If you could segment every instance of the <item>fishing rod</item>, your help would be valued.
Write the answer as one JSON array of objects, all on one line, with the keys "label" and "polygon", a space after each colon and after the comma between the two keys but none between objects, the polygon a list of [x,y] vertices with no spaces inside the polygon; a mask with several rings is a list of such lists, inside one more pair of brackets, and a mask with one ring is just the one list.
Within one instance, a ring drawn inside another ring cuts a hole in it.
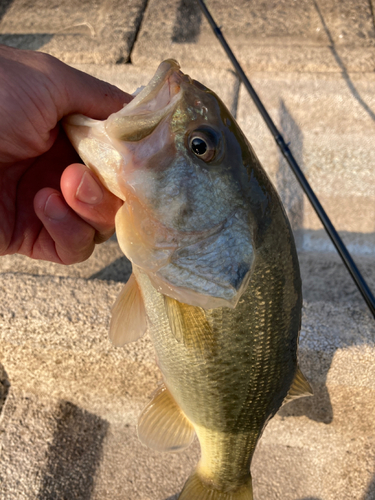
[{"label": "fishing rod", "polygon": [[372,314],[375,319],[375,299],[369,287],[356,265],[342,240],[330,220],[294,157],[291,151],[258,96],[228,44],[205,4],[204,0],[197,0],[203,13],[210,25],[215,35],[224,49],[234,67],[237,74],[247,90],[275,140],[278,146],[312,205],[330,238],[363,297]]}]

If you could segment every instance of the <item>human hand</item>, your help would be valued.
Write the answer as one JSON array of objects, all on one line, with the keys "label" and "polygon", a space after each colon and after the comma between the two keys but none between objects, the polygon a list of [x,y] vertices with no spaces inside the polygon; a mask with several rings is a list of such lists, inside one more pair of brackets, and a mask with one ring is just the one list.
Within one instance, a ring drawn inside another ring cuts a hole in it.
[{"label": "human hand", "polygon": [[83,261],[91,255],[96,243],[104,241],[110,237],[114,230],[114,217],[122,202],[104,188],[92,172],[80,162],[79,157],[68,140],[59,122],[67,114],[80,113],[96,119],[104,119],[130,101],[132,97],[113,86],[74,69],[46,54],[0,46],[0,255],[19,253],[33,258],[68,264]]}]

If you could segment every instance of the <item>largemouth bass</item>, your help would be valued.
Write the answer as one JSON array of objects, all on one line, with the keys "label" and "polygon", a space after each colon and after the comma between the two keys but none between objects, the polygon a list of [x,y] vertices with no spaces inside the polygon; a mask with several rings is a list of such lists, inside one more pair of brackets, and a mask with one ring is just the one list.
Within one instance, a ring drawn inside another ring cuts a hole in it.
[{"label": "largemouth bass", "polygon": [[179,498],[185,500],[238,500],[253,499],[250,464],[257,443],[266,424],[285,401],[311,393],[311,389],[298,367],[297,353],[302,301],[300,271],[292,232],[279,198],[250,145],[224,104],[211,90],[182,73],[176,60],[162,62],[150,83],[138,93],[130,103],[104,121],[97,121],[78,115],[69,116],[64,125],[68,136],[85,163],[94,171],[108,189],[125,202],[116,217],[116,230],[120,247],[133,264],[133,273],[113,308],[110,332],[111,339],[117,346],[136,340],[147,330],[152,340],[164,381],[139,417],[138,436],[143,443],[159,451],[179,451],[190,445],[196,433],[201,447],[201,458],[196,469],[187,481]]}]

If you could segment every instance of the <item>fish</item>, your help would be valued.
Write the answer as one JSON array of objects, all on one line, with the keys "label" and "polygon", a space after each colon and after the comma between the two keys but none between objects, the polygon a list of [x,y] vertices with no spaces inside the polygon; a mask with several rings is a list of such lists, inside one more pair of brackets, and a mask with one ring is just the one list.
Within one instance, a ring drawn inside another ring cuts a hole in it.
[{"label": "fish", "polygon": [[132,274],[113,307],[109,336],[116,347],[137,340],[147,331],[152,341],[163,380],[140,415],[137,428],[139,440],[145,445],[161,452],[178,452],[186,449],[197,435],[202,450],[199,462],[180,493],[179,500],[253,500],[250,466],[254,451],[266,425],[284,403],[313,393],[298,365],[297,355],[302,303],[301,281],[298,259],[292,231],[280,198],[235,119],[215,93],[183,72],[175,59],[162,61],[150,83],[137,91],[132,101],[102,122],[74,114],[65,119],[64,127],[71,142],[87,166],[92,169],[106,188],[124,201],[115,218],[117,238],[122,251],[132,261]]}]

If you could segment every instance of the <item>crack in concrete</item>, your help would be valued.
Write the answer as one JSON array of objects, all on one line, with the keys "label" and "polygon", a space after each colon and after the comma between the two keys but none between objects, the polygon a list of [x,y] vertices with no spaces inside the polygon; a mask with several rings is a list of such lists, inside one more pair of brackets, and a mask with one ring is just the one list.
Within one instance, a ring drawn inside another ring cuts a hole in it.
[{"label": "crack in concrete", "polygon": [[135,21],[135,24],[137,27],[136,31],[135,31],[133,40],[129,48],[129,55],[127,59],[123,57],[122,57],[116,61],[116,64],[132,64],[131,58],[133,50],[136,44],[138,37],[139,34],[141,30],[145,15],[148,6],[149,0],[145,0],[142,7],[139,11],[139,15],[137,17]]},{"label": "crack in concrete", "polygon": [[329,48],[340,69],[347,86],[352,95],[363,108],[373,121],[375,121],[375,114],[372,110],[363,99],[356,88],[352,81],[348,72],[343,62],[336,49],[335,43],[323,16],[318,4],[316,0],[313,0],[313,3],[321,21],[324,30],[328,38],[329,42]]}]

